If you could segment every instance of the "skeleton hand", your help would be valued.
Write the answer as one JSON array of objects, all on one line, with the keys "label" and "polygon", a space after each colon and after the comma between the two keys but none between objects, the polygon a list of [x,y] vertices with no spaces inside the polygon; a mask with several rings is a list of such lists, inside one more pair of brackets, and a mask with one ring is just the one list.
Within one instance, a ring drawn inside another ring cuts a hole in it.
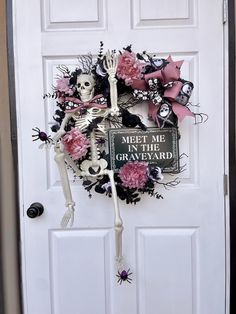
[{"label": "skeleton hand", "polygon": [[45,149],[43,148],[47,149],[50,149],[51,148],[53,144],[55,144],[53,140],[52,140],[48,143],[43,143],[39,145],[39,149]]},{"label": "skeleton hand", "polygon": [[112,53],[108,50],[106,57],[103,63],[104,68],[107,72],[109,76],[110,79],[114,79],[115,77],[118,64],[118,56],[113,53]]},{"label": "skeleton hand", "polygon": [[109,112],[111,116],[118,116],[120,114],[120,110],[118,106],[110,108]]},{"label": "skeleton hand", "polygon": [[52,140],[55,145],[59,139],[63,137],[62,136],[66,133],[65,130],[63,130],[59,129],[57,133],[56,132],[55,136],[53,136]]},{"label": "skeleton hand", "polygon": [[67,227],[69,222],[70,222],[70,225],[68,226],[72,227],[74,220],[74,205],[68,205],[68,208],[63,217],[61,221],[61,226],[62,228],[66,228]]},{"label": "skeleton hand", "polygon": [[119,110],[118,106],[117,105],[117,97],[118,99],[117,90],[117,80],[115,77],[118,64],[118,56],[113,53],[109,53],[111,52],[109,50],[106,55],[106,57],[103,64],[104,66],[104,68],[107,72],[109,76],[108,80],[110,85],[110,97],[111,105],[110,114],[113,116],[118,114]]}]

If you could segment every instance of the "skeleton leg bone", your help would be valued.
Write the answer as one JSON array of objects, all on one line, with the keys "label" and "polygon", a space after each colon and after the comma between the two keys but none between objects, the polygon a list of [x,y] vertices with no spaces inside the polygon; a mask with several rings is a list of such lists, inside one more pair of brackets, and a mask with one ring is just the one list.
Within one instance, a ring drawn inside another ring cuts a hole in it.
[{"label": "skeleton leg bone", "polygon": [[65,162],[65,155],[59,144],[55,146],[55,150],[56,154],[54,158],[58,166],[59,171],[61,179],[63,191],[66,202],[66,207],[69,207],[68,208],[63,217],[61,221],[61,226],[62,228],[66,228],[69,222],[70,224],[70,228],[73,224],[74,220],[74,210],[75,202],[73,201],[70,186],[68,175]]},{"label": "skeleton leg bone", "polygon": [[[115,232],[116,254],[116,260],[119,268],[121,268],[123,256],[122,258],[122,239],[123,223],[120,214],[116,189],[114,178],[114,171],[106,169],[108,163],[103,159],[98,159],[97,152],[97,145],[95,139],[95,135],[94,130],[91,134],[91,154],[92,160],[85,160],[81,165],[81,171],[82,169],[81,176],[90,176],[95,177],[103,175],[108,175],[111,184],[112,196],[114,206],[115,220]],[[93,169],[95,166],[95,170],[99,169],[97,172],[92,175],[89,169],[92,167]]]},{"label": "skeleton leg bone", "polygon": [[122,268],[122,262],[123,258],[122,253],[122,238],[123,226],[122,217],[121,219],[118,203],[118,201],[116,189],[114,178],[114,174],[113,170],[105,170],[104,172],[108,175],[110,180],[112,193],[112,197],[114,206],[115,220],[115,232],[116,252],[116,259],[118,267],[119,268],[117,269]]}]

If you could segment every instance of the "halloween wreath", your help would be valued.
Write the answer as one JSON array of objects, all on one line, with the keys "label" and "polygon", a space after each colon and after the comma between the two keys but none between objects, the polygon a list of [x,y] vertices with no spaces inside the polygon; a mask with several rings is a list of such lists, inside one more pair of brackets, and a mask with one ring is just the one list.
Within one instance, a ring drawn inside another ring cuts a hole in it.
[{"label": "halloween wreath", "polygon": [[[35,126],[33,140],[41,140],[45,146],[54,146],[55,158],[59,168],[67,209],[61,223],[63,227],[73,224],[75,202],[72,198],[67,171],[69,167],[73,172],[75,177],[81,178],[85,189],[92,195],[92,190],[98,193],[104,194],[113,198],[115,210],[116,256],[118,264],[118,282],[131,282],[130,271],[126,271],[122,265],[122,247],[121,236],[123,228],[118,206],[117,197],[128,204],[131,203],[136,204],[145,193],[158,199],[163,197],[156,188],[162,186],[167,187],[179,184],[178,178],[167,182],[164,179],[165,168],[181,171],[181,167],[175,167],[182,155],[175,159],[171,159],[167,166],[158,162],[158,156],[159,144],[150,146],[151,154],[128,154],[119,169],[113,169],[110,156],[112,152],[107,150],[109,129],[118,131],[139,132],[131,138],[140,142],[154,129],[165,130],[175,130],[177,144],[179,135],[178,130],[178,122],[183,120],[187,116],[193,118],[195,123],[203,122],[206,116],[204,114],[194,113],[190,110],[191,104],[189,100],[194,87],[193,83],[182,78],[180,74],[183,61],[174,61],[171,56],[166,59],[145,52],[139,53],[133,53],[131,45],[118,52],[114,50],[103,53],[103,45],[101,41],[98,56],[96,60],[89,54],[78,58],[78,66],[71,72],[66,65],[58,65],[59,74],[52,92],[44,95],[44,98],[55,98],[57,108],[53,117],[54,123],[50,130],[56,134],[52,137]],[[131,110],[141,102],[148,107],[148,119],[153,122],[154,128],[148,129],[141,116]],[[148,156],[156,153],[156,162],[148,162]]]}]

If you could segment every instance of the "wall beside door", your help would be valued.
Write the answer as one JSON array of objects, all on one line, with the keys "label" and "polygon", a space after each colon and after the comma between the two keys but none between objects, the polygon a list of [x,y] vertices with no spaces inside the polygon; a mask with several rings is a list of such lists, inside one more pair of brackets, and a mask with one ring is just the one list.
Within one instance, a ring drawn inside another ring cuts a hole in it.
[{"label": "wall beside door", "polygon": [[6,314],[20,314],[20,291],[18,265],[18,222],[17,224],[18,217],[15,199],[15,183],[13,163],[15,159],[12,152],[10,122],[9,89],[8,81],[7,60],[6,24],[6,5],[5,0],[0,0],[0,36],[1,40],[0,49],[0,71],[1,75],[0,82],[0,163],[0,240],[1,246],[0,259],[0,276],[1,284],[0,289],[2,290],[0,296],[0,312]]}]

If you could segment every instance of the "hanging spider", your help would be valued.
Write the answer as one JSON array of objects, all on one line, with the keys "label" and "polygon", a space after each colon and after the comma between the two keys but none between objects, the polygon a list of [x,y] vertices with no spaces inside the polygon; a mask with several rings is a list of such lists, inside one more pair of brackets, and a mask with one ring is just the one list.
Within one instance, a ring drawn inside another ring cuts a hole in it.
[{"label": "hanging spider", "polygon": [[32,130],[36,132],[36,134],[33,134],[32,137],[36,137],[37,138],[33,139],[33,141],[40,140],[43,142],[46,142],[44,143],[48,144],[53,141],[53,139],[52,141],[50,134],[49,136],[44,132],[43,132],[37,127],[33,128]]},{"label": "hanging spider", "polygon": [[129,268],[126,272],[126,270],[121,271],[121,273],[119,270],[117,275],[116,275],[119,279],[118,278],[117,283],[119,283],[121,286],[122,282],[126,281],[131,284],[132,278],[129,277],[132,275],[132,271],[131,273]]}]

